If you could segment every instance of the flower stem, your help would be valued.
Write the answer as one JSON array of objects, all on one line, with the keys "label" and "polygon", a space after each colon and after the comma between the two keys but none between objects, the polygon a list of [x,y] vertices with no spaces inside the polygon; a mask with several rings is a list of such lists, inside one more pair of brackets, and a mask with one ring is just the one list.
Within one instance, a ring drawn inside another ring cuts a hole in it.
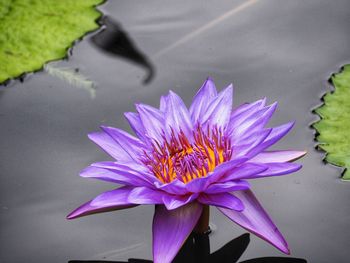
[{"label": "flower stem", "polygon": [[203,208],[202,213],[193,231],[194,232],[198,234],[202,234],[206,233],[209,229],[209,220],[210,210],[208,205],[204,205]]}]

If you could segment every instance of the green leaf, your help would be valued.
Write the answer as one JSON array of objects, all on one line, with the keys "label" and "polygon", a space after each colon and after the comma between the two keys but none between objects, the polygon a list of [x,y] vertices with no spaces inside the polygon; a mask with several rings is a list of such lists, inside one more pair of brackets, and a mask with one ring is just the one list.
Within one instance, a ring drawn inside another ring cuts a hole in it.
[{"label": "green leaf", "polygon": [[0,0],[0,84],[11,78],[18,77],[24,73],[39,70],[48,61],[61,59],[65,57],[68,49],[72,45],[75,40],[80,38],[85,34],[98,28],[99,26],[96,21],[102,14],[94,7],[105,0]]},{"label": "green leaf", "polygon": [[326,93],[323,98],[324,104],[314,111],[320,116],[320,120],[312,125],[317,131],[316,139],[318,142],[318,148],[327,152],[325,159],[328,163],[345,168],[342,179],[345,180],[350,180],[350,99],[350,65],[345,65],[341,72],[332,76],[330,80],[334,87],[334,91]]}]

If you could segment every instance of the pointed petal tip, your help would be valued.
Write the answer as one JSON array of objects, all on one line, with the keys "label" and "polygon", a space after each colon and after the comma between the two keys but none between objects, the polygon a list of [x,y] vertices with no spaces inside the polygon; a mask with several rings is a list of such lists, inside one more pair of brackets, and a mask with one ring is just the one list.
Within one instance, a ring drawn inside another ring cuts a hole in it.
[{"label": "pointed petal tip", "polygon": [[[292,120],[294,121],[291,121],[287,123],[281,125],[277,127],[276,126],[277,130],[282,131],[283,131],[282,134],[283,136],[280,137],[282,137],[289,132],[294,126],[296,122],[297,121]],[[275,129],[274,127],[273,129]]]},{"label": "pointed petal tip", "polygon": [[287,255],[291,255],[291,252],[289,248],[287,247],[285,251],[282,252],[285,253]]},{"label": "pointed petal tip", "polygon": [[84,177],[84,178],[88,176],[86,174],[87,172],[90,168],[90,166],[87,167],[81,170],[78,174],[80,177]]},{"label": "pointed petal tip", "polygon": [[278,246],[275,247],[283,253],[287,255],[291,255],[291,251],[290,250],[287,242],[283,243],[285,244],[281,244]]},{"label": "pointed petal tip", "polygon": [[[232,83],[230,84],[223,90],[219,93],[219,97],[221,93],[223,95],[226,96],[227,96],[231,99],[232,99],[234,87]],[[232,105],[231,106],[232,108]]]},{"label": "pointed petal tip", "polygon": [[297,164],[295,170],[292,172],[295,172],[301,169],[302,167],[302,165],[301,164]]},{"label": "pointed petal tip", "polygon": [[286,123],[292,127],[295,125],[296,121],[294,120],[292,121],[291,121],[288,123]]},{"label": "pointed petal tip", "polygon": [[176,102],[180,101],[183,102],[182,98],[175,92],[173,90],[169,90],[168,101],[169,102],[171,102],[171,100],[176,100]]},{"label": "pointed petal tip", "polygon": [[234,89],[233,83],[231,83],[223,90],[229,92],[233,92],[233,87]]},{"label": "pointed petal tip", "polygon": [[276,101],[274,102],[270,105],[268,106],[271,108],[276,109],[278,106],[278,102]]},{"label": "pointed petal tip", "polygon": [[75,213],[75,211],[72,212],[66,216],[67,221],[68,220],[71,220],[81,217],[80,215]]},{"label": "pointed petal tip", "polygon": [[66,216],[66,219],[69,220],[75,219],[83,216],[83,213],[81,213],[81,209],[80,208],[82,207],[80,207],[74,210]]},{"label": "pointed petal tip", "polygon": [[133,114],[133,112],[125,112],[123,113],[126,118],[127,116]]},{"label": "pointed petal tip", "polygon": [[67,220],[71,220],[74,219],[74,216],[71,214],[67,215],[66,218]]},{"label": "pointed petal tip", "polygon": [[120,129],[110,126],[104,125],[100,125],[99,128],[104,132],[110,136],[108,130],[118,130]]},{"label": "pointed petal tip", "polygon": [[289,161],[295,161],[303,157],[307,154],[307,151],[305,150],[303,151],[299,151],[297,155],[292,159]]},{"label": "pointed petal tip", "polygon": [[180,96],[175,92],[173,90],[169,90],[168,96],[173,97],[180,98],[182,100]]},{"label": "pointed petal tip", "polygon": [[134,104],[134,105],[136,109],[136,110],[139,114],[140,109],[142,112],[142,108],[143,109],[148,105],[139,102],[137,103]]},{"label": "pointed petal tip", "polygon": [[299,158],[300,158],[304,156],[308,153],[307,150],[303,150],[305,151],[301,151],[301,154]]},{"label": "pointed petal tip", "polygon": [[238,191],[234,194],[244,203],[245,208],[242,213],[238,213],[232,210],[217,207],[226,216],[234,222],[259,237],[268,242],[282,252],[286,254],[290,254],[288,244],[276,226],[258,201],[254,195],[250,190],[244,191]]},{"label": "pointed petal tip", "polygon": [[90,140],[94,141],[94,140],[99,133],[100,132],[91,132],[87,134],[87,136]]},{"label": "pointed petal tip", "polygon": [[208,88],[209,86],[210,85],[215,86],[215,85],[214,81],[212,77],[208,76],[205,80],[202,86],[199,90],[201,90],[203,88]]}]

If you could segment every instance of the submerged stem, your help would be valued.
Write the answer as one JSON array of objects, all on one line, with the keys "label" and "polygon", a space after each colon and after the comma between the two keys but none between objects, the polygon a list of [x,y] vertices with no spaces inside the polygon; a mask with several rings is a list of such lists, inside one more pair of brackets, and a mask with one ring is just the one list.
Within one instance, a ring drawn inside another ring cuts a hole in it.
[{"label": "submerged stem", "polygon": [[209,229],[209,222],[210,210],[208,205],[204,205],[203,208],[202,213],[193,231],[194,232],[198,234],[202,234],[207,232]]}]

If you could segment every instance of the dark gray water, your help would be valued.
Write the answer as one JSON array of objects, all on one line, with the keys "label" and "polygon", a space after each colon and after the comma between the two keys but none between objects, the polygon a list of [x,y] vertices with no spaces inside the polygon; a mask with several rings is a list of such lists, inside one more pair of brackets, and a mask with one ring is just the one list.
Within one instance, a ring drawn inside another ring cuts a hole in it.
[{"label": "dark gray water", "polygon": [[[88,37],[73,48],[73,55],[68,61],[60,62],[59,66],[79,67],[81,72],[98,83],[97,96],[93,101],[85,90],[76,89],[44,72],[37,73],[21,83],[17,81],[0,92],[0,262],[12,263],[23,262],[67,262],[71,260],[125,260],[131,257],[151,259],[151,226],[153,206],[145,206],[68,221],[64,217],[74,208],[115,185],[77,177],[78,172],[92,162],[109,159],[85,135],[103,124],[129,129],[122,112],[132,111],[134,101],[158,106],[159,97],[170,89],[180,94],[187,104],[207,76],[213,77],[219,88],[233,82],[235,86],[235,105],[267,96],[270,102],[279,101],[279,108],[271,125],[297,120],[295,128],[277,147],[283,149],[308,149],[308,155],[301,161],[305,167],[296,174],[283,177],[258,180],[253,183],[253,189],[288,241],[294,257],[304,258],[313,263],[348,263],[350,256],[348,246],[350,239],[350,184],[339,180],[341,170],[321,162],[323,154],[314,150],[313,131],[308,126],[318,118],[311,113],[311,109],[320,103],[320,96],[328,89],[327,78],[350,60],[350,2],[346,0],[299,0],[275,1],[271,0],[225,1],[150,1],[144,2],[136,1],[110,1],[100,9],[118,22],[132,42],[154,68],[154,77],[148,85],[143,85],[143,81],[148,72],[146,67],[127,59],[111,55],[98,49]],[[213,251],[244,232],[213,208],[211,221],[218,229],[210,236]],[[266,256],[282,256],[279,251],[252,235],[250,245],[240,260]]]}]

